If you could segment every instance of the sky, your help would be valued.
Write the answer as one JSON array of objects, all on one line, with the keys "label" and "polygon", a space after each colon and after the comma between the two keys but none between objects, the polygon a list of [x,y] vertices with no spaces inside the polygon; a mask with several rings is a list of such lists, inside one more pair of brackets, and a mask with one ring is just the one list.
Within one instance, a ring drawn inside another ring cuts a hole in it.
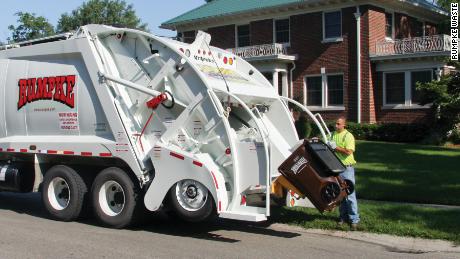
[{"label": "sky", "polygon": [[[86,1],[80,0],[10,0],[7,4],[3,4],[0,11],[0,41],[5,42],[7,38],[11,36],[8,26],[11,25],[17,26],[17,18],[14,14],[20,11],[34,13],[40,16],[44,16],[55,27],[62,13],[69,13]],[[143,23],[147,23],[150,30],[153,34],[164,36],[175,36],[175,32],[158,28],[160,24],[185,12],[204,4],[206,0],[124,0],[128,4],[133,4],[136,13]]]}]

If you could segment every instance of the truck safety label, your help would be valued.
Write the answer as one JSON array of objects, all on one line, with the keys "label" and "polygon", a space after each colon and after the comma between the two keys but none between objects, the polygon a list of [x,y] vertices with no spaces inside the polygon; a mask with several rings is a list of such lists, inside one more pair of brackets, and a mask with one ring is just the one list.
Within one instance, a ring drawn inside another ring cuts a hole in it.
[{"label": "truck safety label", "polygon": [[209,77],[221,80],[224,76],[225,80],[230,81],[241,83],[246,83],[249,81],[248,80],[240,75],[235,71],[230,69],[222,68],[217,68],[213,66],[203,65],[199,65],[200,70]]},{"label": "truck safety label", "polygon": [[74,89],[76,81],[76,75],[68,75],[64,76],[46,77],[39,78],[35,78],[19,79],[18,84],[19,95],[18,100],[18,110],[30,103],[41,100],[51,100],[62,103],[66,105],[71,108],[75,108],[75,100]]},{"label": "truck safety label", "polygon": [[60,112],[59,114],[58,112],[59,120],[59,124],[60,130],[69,131],[78,131],[79,129],[78,117],[78,113],[76,112]]}]

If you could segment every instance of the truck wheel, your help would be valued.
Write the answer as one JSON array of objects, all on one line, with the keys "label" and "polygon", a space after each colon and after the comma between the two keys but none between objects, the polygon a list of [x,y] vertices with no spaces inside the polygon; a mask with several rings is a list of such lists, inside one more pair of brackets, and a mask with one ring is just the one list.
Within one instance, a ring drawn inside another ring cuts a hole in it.
[{"label": "truck wheel", "polygon": [[123,228],[131,224],[137,216],[139,209],[137,208],[137,204],[140,190],[126,173],[126,172],[118,168],[112,167],[104,170],[98,174],[93,183],[91,194],[96,217],[103,225],[115,228]]},{"label": "truck wheel", "polygon": [[205,186],[198,182],[193,180],[182,180],[175,184],[170,190],[169,195],[171,206],[177,216],[184,221],[193,222],[197,222],[209,220],[214,214],[214,209],[213,200],[211,194]]},{"label": "truck wheel", "polygon": [[42,195],[42,200],[45,207],[48,212],[53,218],[64,221],[72,221],[79,217],[82,210],[87,192],[87,186],[79,174],[71,168],[63,165],[57,165],[48,170],[44,177]]}]

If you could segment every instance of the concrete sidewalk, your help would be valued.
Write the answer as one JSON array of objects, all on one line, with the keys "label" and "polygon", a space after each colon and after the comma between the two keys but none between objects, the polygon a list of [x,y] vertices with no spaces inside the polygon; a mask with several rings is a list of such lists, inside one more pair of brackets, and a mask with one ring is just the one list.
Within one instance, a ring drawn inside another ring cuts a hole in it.
[{"label": "concrete sidewalk", "polygon": [[270,228],[277,230],[288,230],[312,234],[324,235],[355,240],[380,245],[392,251],[402,253],[419,253],[442,252],[459,254],[460,258],[460,245],[456,245],[452,242],[443,240],[437,240],[417,238],[395,236],[384,234],[379,234],[356,231],[320,230],[322,229],[305,229],[301,227],[285,225],[276,223],[271,225]]}]

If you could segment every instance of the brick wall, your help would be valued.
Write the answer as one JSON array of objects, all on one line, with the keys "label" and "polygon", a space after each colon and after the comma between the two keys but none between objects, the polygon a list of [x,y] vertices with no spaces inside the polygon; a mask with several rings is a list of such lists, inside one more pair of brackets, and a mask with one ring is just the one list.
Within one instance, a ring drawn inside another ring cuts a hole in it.
[{"label": "brick wall", "polygon": [[235,25],[231,24],[233,25],[229,25],[218,27],[209,28],[207,31],[212,36],[211,41],[211,45],[214,46],[224,49],[233,48],[235,47]]},{"label": "brick wall", "polygon": [[347,117],[352,120],[356,120],[356,45],[355,41],[356,37],[355,27],[356,23],[354,16],[355,8],[347,8],[342,10],[342,27],[343,41],[334,43],[322,43],[323,38],[322,25],[322,12],[304,14],[291,16],[291,48],[290,52],[298,55],[298,59],[296,62],[296,69],[293,74],[294,88],[294,97],[303,99],[304,77],[308,75],[319,75],[323,66],[326,70],[326,74],[333,73],[342,73],[344,81],[344,99],[345,111],[325,112],[320,112],[327,118],[342,115]]},{"label": "brick wall", "polygon": [[362,122],[373,123],[377,122],[375,104],[375,76],[373,72],[375,70],[375,66],[371,61],[368,54],[375,51],[375,43],[384,40],[386,36],[385,25],[385,10],[374,6],[363,6],[361,9],[362,13],[361,24],[361,49],[362,53],[361,60],[361,65],[362,69],[361,80],[362,89],[361,96],[361,118]]}]

